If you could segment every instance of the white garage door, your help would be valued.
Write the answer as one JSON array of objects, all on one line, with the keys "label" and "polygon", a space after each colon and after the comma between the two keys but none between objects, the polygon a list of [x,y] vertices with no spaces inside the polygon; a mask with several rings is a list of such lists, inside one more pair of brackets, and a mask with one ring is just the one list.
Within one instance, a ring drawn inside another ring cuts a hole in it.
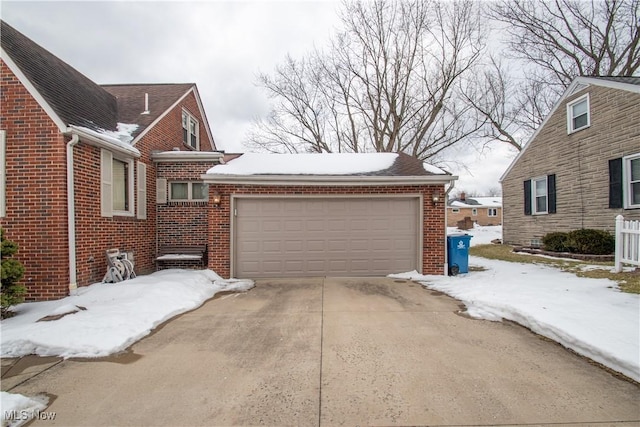
[{"label": "white garage door", "polygon": [[234,243],[234,276],[239,277],[250,277],[375,276],[418,269],[419,225],[419,198],[401,198],[235,198]]}]

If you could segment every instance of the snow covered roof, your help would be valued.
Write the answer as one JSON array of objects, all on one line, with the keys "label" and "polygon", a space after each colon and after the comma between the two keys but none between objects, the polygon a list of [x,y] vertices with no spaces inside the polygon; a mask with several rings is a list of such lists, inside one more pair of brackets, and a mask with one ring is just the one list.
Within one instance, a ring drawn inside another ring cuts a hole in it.
[{"label": "snow covered roof", "polygon": [[446,172],[434,166],[422,162],[404,153],[325,153],[281,154],[246,153],[222,165],[217,165],[208,170],[207,175],[224,176],[281,175],[356,176],[432,176],[436,175],[449,176]]},{"label": "snow covered roof", "polygon": [[459,199],[455,199],[449,202],[449,207],[472,208],[484,207],[489,208],[495,208],[502,207],[502,197],[466,197],[464,201]]}]

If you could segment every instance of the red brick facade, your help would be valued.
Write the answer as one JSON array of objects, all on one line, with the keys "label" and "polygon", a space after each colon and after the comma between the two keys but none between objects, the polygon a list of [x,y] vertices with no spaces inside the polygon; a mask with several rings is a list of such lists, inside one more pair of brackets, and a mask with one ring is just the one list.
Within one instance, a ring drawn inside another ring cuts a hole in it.
[{"label": "red brick facade", "polygon": [[[6,131],[6,216],[0,220],[8,238],[18,243],[20,247],[17,257],[25,267],[24,283],[28,289],[27,300],[50,300],[66,296],[69,291],[69,272],[66,169],[67,165],[66,144],[71,138],[63,135],[53,121],[26,89],[4,62],[0,61],[2,88],[0,103],[0,129]],[[214,148],[194,94],[192,91],[144,135],[135,145],[142,157],[134,160],[134,181],[137,179],[137,161],[146,163],[147,219],[139,219],[135,216],[101,217],[100,200],[101,189],[100,160],[100,149],[81,140],[74,148],[74,176],[77,285],[82,286],[101,281],[106,270],[105,249],[117,248],[133,252],[137,274],[154,272],[157,240],[156,211],[156,165],[151,159],[151,151],[190,150],[182,141],[181,113],[184,107],[200,122],[200,151],[210,151]],[[138,182],[134,182],[134,207],[136,205]],[[192,214],[206,219],[204,210]]]},{"label": "red brick facade", "polygon": [[223,184],[210,186],[210,200],[214,191],[221,194],[221,202],[219,206],[212,206],[209,210],[209,267],[223,277],[229,278],[231,270],[231,195],[288,195],[328,195],[370,195],[423,194],[423,235],[422,274],[443,274],[445,259],[445,208],[442,196],[435,206],[431,199],[434,193],[444,194],[444,185],[353,186],[271,186]]}]

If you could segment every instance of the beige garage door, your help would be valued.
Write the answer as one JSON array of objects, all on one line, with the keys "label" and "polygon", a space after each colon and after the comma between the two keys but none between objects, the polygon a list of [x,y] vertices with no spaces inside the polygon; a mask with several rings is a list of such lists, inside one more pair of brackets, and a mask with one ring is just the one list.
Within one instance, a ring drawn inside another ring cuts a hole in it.
[{"label": "beige garage door", "polygon": [[234,242],[234,276],[239,277],[251,277],[374,276],[417,269],[419,233],[419,198],[406,198],[239,198],[235,199]]}]

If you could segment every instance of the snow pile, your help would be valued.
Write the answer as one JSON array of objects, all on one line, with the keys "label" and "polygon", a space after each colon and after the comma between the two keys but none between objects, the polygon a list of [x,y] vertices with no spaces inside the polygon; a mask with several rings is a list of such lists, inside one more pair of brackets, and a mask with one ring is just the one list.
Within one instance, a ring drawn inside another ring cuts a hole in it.
[{"label": "snow pile", "polygon": [[45,395],[32,398],[27,397],[17,394],[13,394],[5,392],[0,392],[0,412],[2,415],[2,427],[8,426],[15,427],[20,426],[37,417],[39,412],[45,409],[48,403],[48,399]]},{"label": "snow pile", "polygon": [[414,272],[391,276],[416,280],[428,288],[443,292],[461,301],[466,305],[469,315],[475,318],[497,321],[504,319],[514,321],[579,353],[635,380],[640,382],[640,295],[623,293],[616,289],[617,284],[607,279],[581,278],[545,265],[513,263],[486,259],[470,256],[470,263],[488,269],[484,271],[450,277],[444,276],[424,276]]},{"label": "snow pile", "polygon": [[423,162],[423,167],[427,172],[435,174],[440,174],[444,175],[448,173],[445,171],[435,166],[425,162]]},{"label": "snow pile", "polygon": [[138,124],[133,124],[117,123],[117,130],[115,131],[102,129],[96,130],[80,126],[71,126],[72,129],[76,129],[84,133],[108,142],[140,156],[140,152],[130,143],[133,141],[133,132],[138,128]]},{"label": "snow pile", "polygon": [[348,175],[373,172],[384,170],[392,166],[398,156],[394,153],[316,153],[294,154],[274,154],[246,153],[222,165],[217,165],[210,169],[206,174],[223,175],[261,175],[265,174],[272,175]]},{"label": "snow pile", "polygon": [[502,239],[502,226],[480,226],[475,224],[473,229],[469,230],[460,230],[455,227],[447,227],[447,234],[450,235],[459,233],[468,234],[472,236],[470,243],[471,246],[475,246],[485,244],[489,244],[496,239]]},{"label": "snow pile", "polygon": [[[255,286],[251,280],[225,280],[210,270],[174,270],[162,270],[153,274],[113,284],[98,283],[78,289],[78,295],[55,301],[20,304],[15,308],[16,316],[2,321],[1,357],[16,357],[31,354],[44,356],[81,357],[102,357],[122,351],[151,332],[159,324],[179,314],[196,308],[220,291],[245,291]],[[58,320],[42,321],[43,318]]]}]

